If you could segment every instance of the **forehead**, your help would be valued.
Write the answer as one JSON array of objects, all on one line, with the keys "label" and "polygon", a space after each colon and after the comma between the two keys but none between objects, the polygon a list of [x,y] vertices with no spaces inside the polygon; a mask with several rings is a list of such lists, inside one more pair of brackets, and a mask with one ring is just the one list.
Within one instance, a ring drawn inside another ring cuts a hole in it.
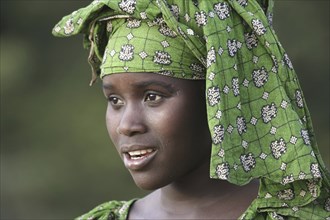
[{"label": "forehead", "polygon": [[104,76],[102,80],[104,88],[112,87],[127,86],[140,87],[152,85],[156,85],[163,86],[180,89],[199,90],[204,84],[204,80],[191,80],[176,78],[159,74],[153,73],[119,73],[115,74]]},{"label": "forehead", "polygon": [[129,81],[143,81],[154,80],[166,82],[175,82],[177,79],[154,73],[131,72],[129,73],[116,73],[109,75],[104,76],[102,80],[103,82],[103,84],[117,82],[123,81],[123,80],[128,82]]}]

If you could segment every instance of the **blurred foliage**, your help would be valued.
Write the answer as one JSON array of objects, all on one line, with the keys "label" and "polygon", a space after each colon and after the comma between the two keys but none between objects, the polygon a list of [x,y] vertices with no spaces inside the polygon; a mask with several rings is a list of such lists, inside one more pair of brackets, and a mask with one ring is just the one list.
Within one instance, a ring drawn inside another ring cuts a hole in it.
[{"label": "blurred foliage", "polygon": [[[87,51],[82,50],[82,36],[64,39],[54,38],[51,34],[52,27],[61,17],[90,3],[86,0],[57,1],[43,0],[24,1],[14,0],[1,0],[1,129],[1,219],[70,219],[85,212],[100,203],[114,199],[123,200],[141,196],[146,193],[137,189],[110,142],[106,131],[104,119],[106,101],[103,97],[99,83],[92,87],[88,86],[90,78],[90,69],[86,61]],[[321,152],[327,165],[330,161],[329,144],[329,1],[301,1],[277,0],[275,9],[274,24],[276,32],[291,58],[300,79],[314,122],[314,126]]]}]

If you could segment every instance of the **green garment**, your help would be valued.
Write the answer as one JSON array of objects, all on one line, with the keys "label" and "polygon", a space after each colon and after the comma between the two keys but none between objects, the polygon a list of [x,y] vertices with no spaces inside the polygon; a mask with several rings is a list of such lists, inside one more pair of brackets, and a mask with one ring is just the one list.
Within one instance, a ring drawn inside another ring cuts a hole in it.
[{"label": "green garment", "polygon": [[128,201],[112,201],[104,203],[96,207],[87,213],[75,219],[78,220],[87,220],[85,219],[92,220],[126,220],[128,217],[129,210],[131,206],[136,200],[135,199]]},{"label": "green garment", "polygon": [[89,60],[93,71],[93,82],[98,74],[102,76],[124,72],[149,72],[187,79],[204,79],[206,84],[206,92],[208,122],[213,142],[210,169],[210,178],[226,180],[234,184],[243,185],[256,178],[260,178],[260,187],[258,197],[241,219],[300,219],[330,219],[330,178],[318,151],[310,116],[297,77],[290,60],[279,42],[271,25],[273,0],[193,0],[189,1],[173,0],[95,0],[87,7],[80,9],[65,17],[54,27],[53,34],[62,37],[83,33],[85,37],[84,46],[90,50]]}]

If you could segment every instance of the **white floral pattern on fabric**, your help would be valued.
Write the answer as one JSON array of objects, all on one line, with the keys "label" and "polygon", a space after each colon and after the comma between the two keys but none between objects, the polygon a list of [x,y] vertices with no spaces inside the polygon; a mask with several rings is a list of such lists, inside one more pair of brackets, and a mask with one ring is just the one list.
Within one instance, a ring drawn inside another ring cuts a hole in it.
[{"label": "white floral pattern on fabric", "polygon": [[214,87],[208,88],[207,93],[207,98],[210,105],[210,106],[214,106],[219,103],[220,99],[220,91],[219,87],[215,86]]},{"label": "white floral pattern on fabric", "polygon": [[245,41],[247,48],[251,50],[252,49],[257,47],[258,45],[258,39],[256,35],[252,32],[250,33],[245,33]]},{"label": "white floral pattern on fabric", "polygon": [[123,11],[128,13],[129,14],[133,14],[135,9],[136,4],[136,0],[122,0],[119,4],[119,6]]},{"label": "white floral pattern on fabric", "polygon": [[177,21],[179,19],[180,9],[178,6],[179,5],[170,5],[170,9],[172,13],[176,19]]},{"label": "white floral pattern on fabric", "polygon": [[288,55],[288,54],[285,53],[283,59],[284,64],[288,66],[291,70],[293,70],[293,66],[291,61]]},{"label": "white floral pattern on fabric", "polygon": [[300,133],[303,139],[303,141],[306,145],[310,145],[311,144],[310,137],[308,131],[309,130],[302,129]]},{"label": "white floral pattern on fabric", "polygon": [[207,57],[207,67],[210,67],[212,64],[213,63],[217,62],[216,61],[216,57],[215,48],[213,47],[212,46],[208,52]]},{"label": "white floral pattern on fabric", "polygon": [[252,21],[252,25],[254,30],[256,34],[260,36],[260,35],[264,35],[265,34],[267,30],[264,26],[262,22],[258,19],[253,19]]},{"label": "white floral pattern on fabric", "polygon": [[171,71],[167,70],[162,70],[164,71],[160,71],[159,74],[162,75],[169,76],[173,77],[174,75],[175,74]]},{"label": "white floral pattern on fabric", "polygon": [[130,18],[130,19],[127,20],[127,25],[125,25],[129,28],[137,28],[141,26],[141,20],[135,19]]},{"label": "white floral pattern on fabric", "polygon": [[224,138],[224,127],[222,125],[218,125],[214,127],[213,130],[214,134],[212,138],[214,144],[218,144],[222,142]]},{"label": "white floral pattern on fabric", "polygon": [[253,81],[256,87],[260,88],[260,87],[264,86],[267,81],[268,81],[268,77],[269,77],[268,73],[265,68],[266,67],[261,67],[261,69],[254,70],[252,74]]},{"label": "white floral pattern on fabric", "polygon": [[195,15],[195,19],[198,26],[204,26],[206,25],[208,20],[207,21],[207,16],[205,12],[203,11],[199,11],[201,12],[196,12]]},{"label": "white floral pattern on fabric", "polygon": [[[314,214],[314,210],[321,210],[318,204],[322,204],[322,209],[326,211],[325,202],[330,193],[324,189],[329,185],[329,175],[325,171],[320,158],[307,107],[291,62],[278,40],[271,26],[273,0],[233,0],[229,1],[217,0],[199,1],[159,0],[155,2],[144,0],[137,1],[129,0],[97,0],[87,7],[76,11],[65,18],[54,28],[53,33],[58,36],[70,36],[80,32],[85,34],[85,47],[91,49],[89,60],[95,75],[101,72],[101,76],[123,71],[132,72],[155,72],[167,76],[188,79],[205,79],[208,122],[212,139],[211,178],[224,179],[239,185],[244,185],[253,178],[259,178],[262,183],[257,201],[244,215],[246,219],[265,218],[279,219],[284,218],[279,210],[284,210],[286,216],[306,216],[306,213],[325,219],[329,214],[320,211]],[[273,209],[262,214],[256,211],[271,206]],[[289,186],[295,196],[291,198],[288,190]],[[316,203],[310,202],[312,196]],[[113,32],[118,27],[120,31]]]},{"label": "white floral pattern on fabric", "polygon": [[277,106],[276,108],[275,103],[271,103],[270,105],[267,105],[263,107],[262,108],[261,113],[262,111],[262,118],[264,122],[265,123],[269,123],[272,119],[276,117],[277,113]]},{"label": "white floral pattern on fabric", "polygon": [[241,155],[240,158],[241,162],[243,166],[244,171],[247,172],[251,171],[254,167],[255,169],[256,162],[255,158],[252,153],[247,153],[249,154]]},{"label": "white floral pattern on fabric", "polygon": [[237,1],[241,6],[246,7],[248,4],[248,0],[237,0]]},{"label": "white floral pattern on fabric", "polygon": [[290,175],[284,176],[282,180],[282,184],[285,185],[291,183],[295,181],[293,176],[291,173]]},{"label": "white floral pattern on fabric", "polygon": [[279,192],[278,193],[277,195],[279,199],[284,200],[292,200],[294,197],[295,196],[293,190],[291,189],[287,189],[283,190]]},{"label": "white floral pattern on fabric", "polygon": [[312,197],[316,198],[318,196],[318,192],[319,190],[317,186],[317,181],[314,179],[310,179],[312,180],[307,180],[307,185],[309,192],[312,196]]},{"label": "white floral pattern on fabric", "polygon": [[232,79],[232,87],[234,96],[236,97],[240,94],[239,85],[239,79],[235,77],[233,78]]},{"label": "white floral pattern on fabric", "polygon": [[159,28],[159,32],[165,36],[173,37],[173,38],[177,36],[176,32],[172,31],[167,25],[163,24],[161,24]]},{"label": "white floral pattern on fabric", "polygon": [[74,20],[70,19],[65,23],[64,29],[64,33],[67,35],[71,34],[72,33],[73,33],[75,27],[73,23],[73,21]]},{"label": "white floral pattern on fabric", "polygon": [[247,131],[247,128],[245,120],[243,117],[237,117],[237,129],[239,134],[241,135]]},{"label": "white floral pattern on fabric", "polygon": [[301,91],[300,90],[296,90],[295,95],[297,105],[299,108],[303,108],[304,106],[302,95]]},{"label": "white floral pattern on fabric", "polygon": [[126,44],[121,47],[121,50],[119,54],[119,59],[123,61],[128,61],[133,59],[134,51],[134,46],[130,44]]},{"label": "white floral pattern on fabric", "polygon": [[236,40],[228,40],[227,43],[227,45],[229,53],[230,56],[233,57],[237,54],[238,50],[241,48],[242,44],[242,43]]},{"label": "white floral pattern on fabric", "polygon": [[168,65],[171,64],[172,60],[171,62],[171,57],[169,53],[162,51],[156,51],[154,57],[153,61],[158,64]]},{"label": "white floral pattern on fabric", "polygon": [[222,111],[220,110],[218,110],[215,115],[215,118],[220,119],[221,119],[222,113]]},{"label": "white floral pattern on fabric", "polygon": [[314,163],[313,165],[312,163],[310,167],[311,171],[311,172],[314,178],[321,178],[321,174],[319,169],[318,164]]},{"label": "white floral pattern on fabric", "polygon": [[330,212],[330,196],[328,199],[327,197],[325,204],[324,205],[324,209],[328,212]]},{"label": "white floral pattern on fabric", "polygon": [[193,63],[189,66],[192,71],[195,72],[196,77],[197,76],[199,76],[204,79],[205,77],[205,70],[204,66],[203,66],[198,63]]},{"label": "white floral pattern on fabric", "polygon": [[272,142],[270,146],[272,153],[275,159],[278,159],[286,152],[287,148],[286,144],[283,138],[279,138],[281,139]]},{"label": "white floral pattern on fabric", "polygon": [[224,163],[217,165],[216,172],[217,176],[218,174],[219,179],[226,180],[228,178],[229,172],[229,167],[228,163]]},{"label": "white floral pattern on fabric", "polygon": [[271,212],[270,215],[272,219],[277,220],[285,220],[285,218],[275,212]]},{"label": "white floral pattern on fabric", "polygon": [[230,15],[230,9],[227,3],[223,2],[221,2],[219,3],[214,5],[214,9],[220,20],[224,20],[228,18]]},{"label": "white floral pattern on fabric", "polygon": [[224,149],[220,149],[219,153],[218,151],[218,156],[223,158],[225,155]]}]

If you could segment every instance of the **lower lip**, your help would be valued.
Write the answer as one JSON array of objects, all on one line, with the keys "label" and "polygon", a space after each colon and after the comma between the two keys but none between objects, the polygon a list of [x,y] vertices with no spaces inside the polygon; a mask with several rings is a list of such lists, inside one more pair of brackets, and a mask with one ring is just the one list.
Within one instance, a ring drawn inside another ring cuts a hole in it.
[{"label": "lower lip", "polygon": [[124,163],[126,168],[130,170],[135,171],[140,170],[147,166],[153,159],[155,156],[157,152],[156,150],[146,155],[141,157],[142,158],[135,159],[131,159],[129,155],[126,152],[124,155]]}]

